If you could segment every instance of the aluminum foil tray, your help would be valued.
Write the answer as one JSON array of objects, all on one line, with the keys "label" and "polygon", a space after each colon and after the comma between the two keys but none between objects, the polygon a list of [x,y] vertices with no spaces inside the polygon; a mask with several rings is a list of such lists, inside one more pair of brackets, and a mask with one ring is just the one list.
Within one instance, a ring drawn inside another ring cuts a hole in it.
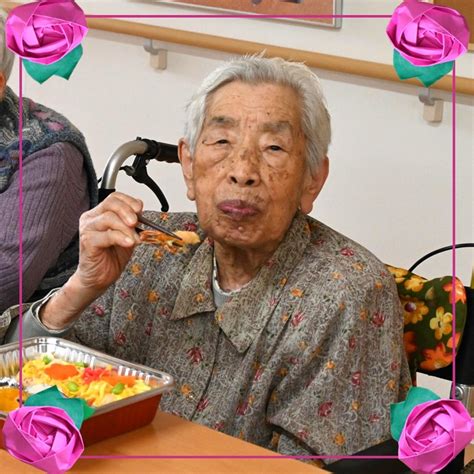
[{"label": "aluminum foil tray", "polygon": [[[111,366],[121,375],[130,375],[139,378],[152,387],[149,391],[98,407],[92,417],[84,421],[81,432],[86,445],[130,431],[150,423],[153,419],[156,413],[162,393],[171,390],[174,385],[172,376],[163,372],[119,359],[89,348],[63,339],[50,337],[38,337],[23,340],[23,361],[31,360],[43,354],[49,354],[71,363],[82,362],[93,368]],[[0,380],[16,376],[19,370],[19,342],[0,346]],[[7,413],[0,411],[0,448],[3,447],[2,429]]]}]

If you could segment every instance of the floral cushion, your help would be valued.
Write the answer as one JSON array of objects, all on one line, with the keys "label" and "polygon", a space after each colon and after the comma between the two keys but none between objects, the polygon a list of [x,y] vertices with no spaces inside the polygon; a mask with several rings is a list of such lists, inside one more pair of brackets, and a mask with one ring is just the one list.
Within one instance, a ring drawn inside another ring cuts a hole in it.
[{"label": "floral cushion", "polygon": [[[452,295],[452,277],[450,276],[428,280],[403,269],[386,265],[395,279],[403,309],[404,325],[404,342],[413,379],[418,369],[425,371],[433,371],[452,364],[453,334]],[[456,279],[454,296],[456,312],[455,342],[457,351],[459,346],[466,319],[467,310],[465,289],[460,280]]]}]

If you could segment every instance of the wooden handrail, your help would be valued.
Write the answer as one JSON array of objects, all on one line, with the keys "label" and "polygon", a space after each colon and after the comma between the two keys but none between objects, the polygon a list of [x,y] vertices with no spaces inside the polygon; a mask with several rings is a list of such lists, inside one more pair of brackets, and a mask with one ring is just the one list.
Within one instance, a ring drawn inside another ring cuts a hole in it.
[{"label": "wooden handrail", "polygon": [[[303,62],[311,67],[400,83],[401,82],[421,86],[417,79],[400,80],[392,66],[380,63],[294,49],[217,36],[121,20],[94,18],[88,18],[88,28],[110,32],[129,35],[206,49],[221,51],[238,55],[257,53],[264,51],[266,56],[271,57],[279,56],[286,59]],[[456,77],[456,92],[463,94],[474,95],[474,79],[463,77]],[[434,84],[432,88],[448,91],[452,90],[452,76],[446,76]],[[0,2],[7,11],[19,4],[15,2]]]},{"label": "wooden handrail", "polygon": [[[87,25],[91,28],[111,32],[136,36],[195,47],[226,52],[239,55],[257,53],[264,51],[266,56],[272,57],[277,56],[287,59],[303,62],[311,67],[372,78],[405,83],[420,86],[421,84],[415,79],[401,81],[394,70],[393,66],[379,63],[282,47],[200,33],[193,32],[119,20],[90,18]],[[456,77],[456,92],[465,94],[474,95],[474,80],[463,77]],[[452,91],[452,78],[448,75],[435,83],[432,88],[448,91]]]}]

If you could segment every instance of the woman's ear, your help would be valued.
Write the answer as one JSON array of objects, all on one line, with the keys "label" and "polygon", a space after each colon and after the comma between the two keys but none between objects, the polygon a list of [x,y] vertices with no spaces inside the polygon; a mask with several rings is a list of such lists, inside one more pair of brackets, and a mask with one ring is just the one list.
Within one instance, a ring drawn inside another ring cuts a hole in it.
[{"label": "woman's ear", "polygon": [[312,211],[314,202],[322,189],[325,183],[329,173],[329,161],[328,157],[325,157],[314,177],[308,170],[300,200],[300,208],[303,213],[308,214]]},{"label": "woman's ear", "polygon": [[187,196],[189,200],[194,201],[195,199],[194,172],[193,174],[193,162],[191,152],[189,145],[185,139],[181,138],[178,144],[178,156],[181,164],[182,170],[183,175],[187,189]]},{"label": "woman's ear", "polygon": [[3,99],[5,93],[6,87],[6,80],[5,76],[3,72],[0,72],[0,100]]}]

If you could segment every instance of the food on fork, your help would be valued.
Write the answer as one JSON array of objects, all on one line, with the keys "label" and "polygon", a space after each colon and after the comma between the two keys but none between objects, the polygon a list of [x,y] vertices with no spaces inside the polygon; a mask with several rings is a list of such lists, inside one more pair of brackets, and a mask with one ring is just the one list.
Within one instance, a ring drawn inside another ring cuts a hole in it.
[{"label": "food on fork", "polygon": [[184,244],[190,245],[194,245],[200,243],[200,238],[198,234],[194,232],[190,231],[175,231],[177,232],[173,232],[184,242]]},{"label": "food on fork", "polygon": [[187,245],[192,245],[197,244],[201,241],[197,233],[188,231],[176,231],[175,234],[180,238],[178,239],[174,238],[159,231],[155,230],[142,230],[139,235],[142,243],[151,244],[161,245],[170,248],[174,246],[177,247],[183,247]]}]

